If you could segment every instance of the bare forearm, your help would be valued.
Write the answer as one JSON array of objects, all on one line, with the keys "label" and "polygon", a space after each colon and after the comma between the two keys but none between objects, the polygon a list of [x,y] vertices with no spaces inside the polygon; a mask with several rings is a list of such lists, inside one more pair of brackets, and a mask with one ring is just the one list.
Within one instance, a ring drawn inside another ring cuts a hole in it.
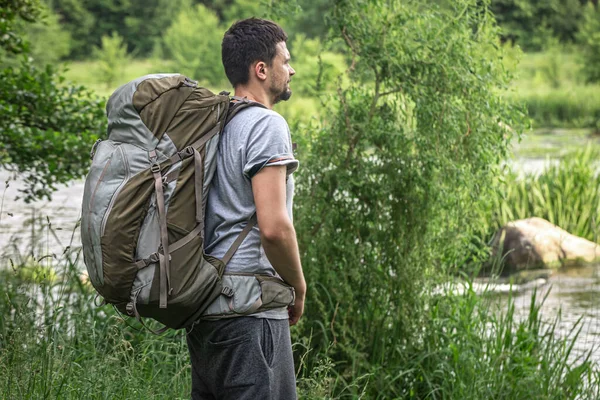
[{"label": "bare forearm", "polygon": [[306,285],[301,265],[295,231],[291,224],[279,229],[277,233],[268,235],[262,234],[261,239],[262,244],[268,259],[278,274],[282,277],[285,282],[294,287],[297,298],[303,300],[306,294]]}]

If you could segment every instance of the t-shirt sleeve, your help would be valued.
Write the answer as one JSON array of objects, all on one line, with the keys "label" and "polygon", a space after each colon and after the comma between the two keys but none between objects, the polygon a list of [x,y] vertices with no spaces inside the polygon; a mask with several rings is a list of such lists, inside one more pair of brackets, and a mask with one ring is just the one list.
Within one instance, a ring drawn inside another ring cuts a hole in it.
[{"label": "t-shirt sleeve", "polygon": [[276,114],[266,114],[259,119],[250,132],[246,148],[246,161],[243,168],[243,172],[246,177],[250,179],[266,166],[272,166],[285,165],[287,168],[287,175],[293,173],[297,168],[299,163],[294,157],[292,149],[291,138],[288,125],[284,118]]}]

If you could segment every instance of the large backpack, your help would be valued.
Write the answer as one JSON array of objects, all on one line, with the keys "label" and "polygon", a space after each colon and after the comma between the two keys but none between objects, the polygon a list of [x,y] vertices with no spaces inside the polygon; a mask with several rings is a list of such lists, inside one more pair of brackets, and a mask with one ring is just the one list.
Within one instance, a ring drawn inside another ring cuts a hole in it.
[{"label": "large backpack", "polygon": [[226,123],[241,109],[258,103],[243,101],[232,104],[227,92],[216,95],[184,76],[177,74],[157,74],[142,77],[118,88],[107,102],[108,140],[97,141],[92,150],[92,164],[85,183],[81,229],[84,259],[92,284],[104,300],[128,315],[150,317],[171,328],[189,327],[220,294],[234,295],[221,282],[226,263],[255,223],[252,217],[222,261],[203,252],[204,211],[211,180],[214,174],[219,137]]}]

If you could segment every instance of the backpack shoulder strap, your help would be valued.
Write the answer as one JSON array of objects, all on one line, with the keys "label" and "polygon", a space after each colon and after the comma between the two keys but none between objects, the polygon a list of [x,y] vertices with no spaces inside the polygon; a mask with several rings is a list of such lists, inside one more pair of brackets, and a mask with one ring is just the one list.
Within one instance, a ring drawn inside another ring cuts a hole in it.
[{"label": "backpack shoulder strap", "polygon": [[[268,108],[261,103],[249,100],[248,98],[235,96],[231,96],[231,102],[225,124],[226,125],[243,109],[254,106],[265,108]],[[246,225],[242,231],[225,254],[222,261],[225,265],[229,262],[243,241],[257,223],[256,212],[249,219]],[[229,92],[221,92],[220,95],[229,95]]]},{"label": "backpack shoulder strap", "polygon": [[226,265],[230,260],[237,250],[243,241],[257,223],[256,213],[254,213],[248,221],[246,225],[242,231],[233,243],[222,259],[222,262]]},{"label": "backpack shoulder strap", "polygon": [[248,107],[256,106],[264,108],[268,108],[261,103],[249,100],[250,99],[235,96],[231,96],[232,101],[228,111],[227,119],[225,124],[227,124],[242,110]]}]

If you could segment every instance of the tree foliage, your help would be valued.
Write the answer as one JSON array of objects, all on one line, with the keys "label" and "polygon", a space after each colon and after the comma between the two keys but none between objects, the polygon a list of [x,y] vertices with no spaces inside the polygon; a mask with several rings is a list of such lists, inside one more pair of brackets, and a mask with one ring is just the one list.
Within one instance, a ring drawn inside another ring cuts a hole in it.
[{"label": "tree foliage", "polygon": [[221,61],[221,41],[224,29],[215,13],[202,5],[197,5],[193,8],[181,10],[163,37],[161,49],[164,57],[173,61],[171,69],[189,76],[194,79],[215,84],[225,82],[225,76]]},{"label": "tree foliage", "polygon": [[564,42],[574,42],[577,33],[582,20],[583,9],[588,0],[548,0],[544,1],[524,0],[492,0],[492,9],[502,29],[502,37],[506,40],[516,42],[527,50],[541,50],[553,36]]},{"label": "tree foliage", "polygon": [[29,56],[33,58],[35,65],[43,67],[48,64],[54,64],[62,60],[69,55],[71,43],[72,39],[70,33],[61,27],[59,21],[59,17],[47,7],[43,6],[39,18],[33,23],[20,23],[20,29],[24,34],[24,38],[29,44]]},{"label": "tree foliage", "polygon": [[56,63],[68,56],[70,52],[71,38],[69,32],[62,28],[59,23],[59,17],[48,8],[45,4],[41,3],[35,11],[35,15],[28,19],[18,18],[14,22],[10,32],[6,37],[18,38],[22,48],[15,51],[11,50],[11,46],[4,47],[0,47],[0,58],[3,60],[1,66],[18,66],[21,61],[20,54],[25,50],[34,64],[42,67],[48,64]]},{"label": "tree foliage", "polygon": [[578,36],[578,42],[582,50],[583,65],[582,72],[587,82],[600,82],[600,6],[589,4],[586,8],[584,16],[584,23]]},{"label": "tree foliage", "polygon": [[16,30],[16,24],[21,20],[29,22],[34,22],[39,15],[40,11],[38,0],[13,0],[4,2],[0,8],[0,48],[10,53],[16,54],[21,53],[27,49],[26,43]]},{"label": "tree foliage", "polygon": [[293,57],[292,64],[299,78],[294,80],[294,92],[298,92],[302,96],[313,96],[334,91],[339,83],[338,80],[343,74],[347,67],[345,56],[341,53],[330,51],[326,51],[326,46],[317,38],[311,39],[302,34],[297,34],[290,44],[290,48],[293,53]]},{"label": "tree foliage", "polygon": [[[474,0],[454,1],[450,8],[417,1],[336,1],[332,13],[330,31],[344,42],[351,59],[349,84],[324,101],[327,118],[320,126],[304,129],[300,135],[308,139],[298,148],[302,166],[297,181],[295,219],[309,291],[305,321],[297,337],[311,337],[311,346],[330,355],[338,375],[354,382],[361,376],[372,374],[367,397],[408,398],[411,385],[415,399],[425,397],[426,389],[405,365],[410,348],[418,348],[429,305],[427,293],[439,272],[454,271],[482,248],[478,234],[480,216],[486,209],[499,163],[504,159],[511,136],[522,129],[525,115],[498,96],[511,77],[504,68],[494,18],[481,2]],[[396,373],[405,377],[390,384]]]},{"label": "tree foliage", "polygon": [[94,45],[98,45],[101,36],[95,37],[92,36],[92,30],[95,24],[97,18],[102,18],[102,15],[95,15],[86,7],[87,3],[80,0],[53,0],[51,3],[51,8],[60,18],[61,25],[71,34],[71,47],[70,58],[81,58],[85,56],[89,56]]},{"label": "tree foliage", "polygon": [[[0,166],[16,173],[25,184],[24,195],[27,201],[43,197],[49,197],[58,183],[65,183],[83,175],[89,165],[88,155],[90,146],[104,131],[104,121],[103,102],[95,99],[81,87],[73,87],[66,85],[60,75],[52,67],[40,68],[33,65],[30,58],[25,57],[19,67],[5,67],[0,70]],[[10,3],[10,6],[2,9],[4,20],[2,29],[5,29],[4,36],[13,39],[3,42],[3,47],[6,52],[19,52],[27,50],[26,44],[15,29],[18,19],[24,17],[26,21],[33,22],[40,13],[34,2],[17,0]],[[4,65],[4,60],[0,59],[0,65]]]},{"label": "tree foliage", "polygon": [[101,47],[94,48],[94,53],[95,57],[98,62],[98,80],[106,84],[107,87],[115,86],[113,85],[122,78],[124,69],[130,58],[127,52],[127,48],[122,37],[115,32],[113,32],[111,36],[103,36],[101,40]]},{"label": "tree foliage", "polygon": [[[100,46],[101,37],[116,32],[125,39],[129,51],[145,57],[151,54],[157,42],[161,42],[163,33],[170,27],[180,11],[201,4],[216,14],[220,23],[228,25],[235,20],[251,16],[262,17],[274,2],[267,0],[116,0],[45,0],[60,17],[61,23],[72,36],[71,59],[81,59],[91,56],[93,47]],[[552,36],[563,42],[573,42],[581,24],[585,4],[598,2],[595,0],[491,0],[492,10],[503,29],[501,33],[502,39],[518,43],[527,50],[541,50]],[[300,33],[309,38],[324,38],[329,28],[327,23],[334,0],[287,0],[285,9],[278,7],[282,12],[275,17],[292,37]],[[452,0],[435,0],[428,3],[452,7]]]}]

